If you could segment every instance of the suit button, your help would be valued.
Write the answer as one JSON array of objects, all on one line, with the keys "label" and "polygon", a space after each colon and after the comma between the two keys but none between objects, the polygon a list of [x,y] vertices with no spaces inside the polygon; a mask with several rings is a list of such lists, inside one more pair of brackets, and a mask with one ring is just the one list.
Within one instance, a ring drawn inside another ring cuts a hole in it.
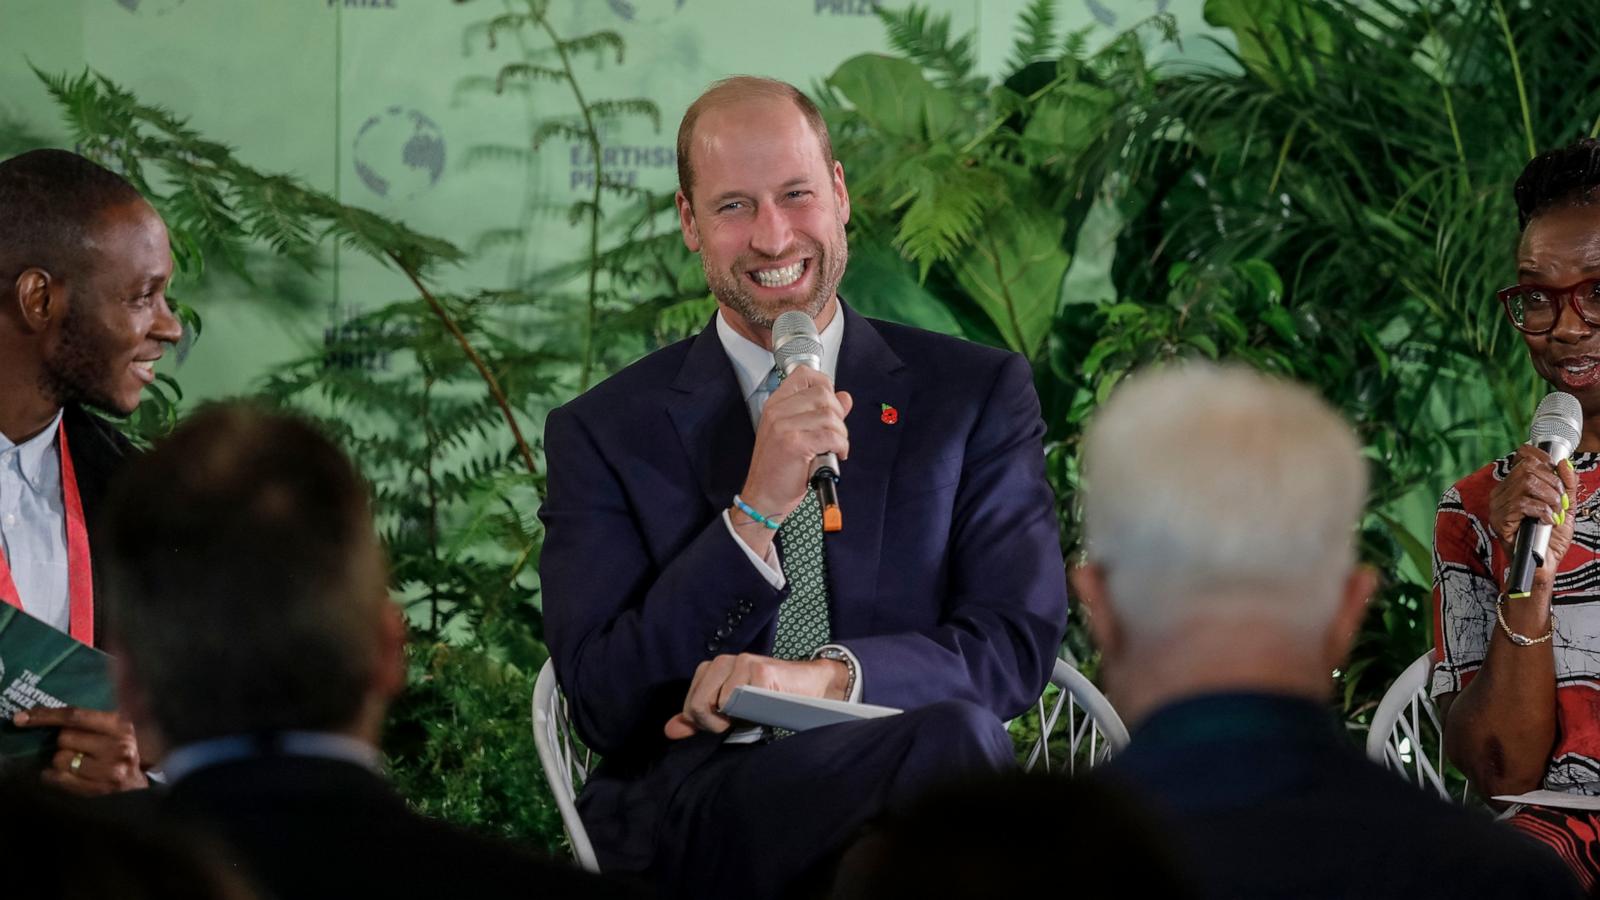
[{"label": "suit button", "polygon": [[720,650],[721,646],[719,641],[713,640],[707,643],[706,650],[709,653],[715,654]]},{"label": "suit button", "polygon": [[738,612],[745,614],[750,613],[753,609],[753,605],[747,600],[740,602],[736,608]]},{"label": "suit button", "polygon": [[716,637],[720,639],[726,639],[732,634],[732,627],[726,625],[716,630]]},{"label": "suit button", "polygon": [[739,613],[730,613],[727,617],[727,624],[730,626],[737,626],[743,618]]}]

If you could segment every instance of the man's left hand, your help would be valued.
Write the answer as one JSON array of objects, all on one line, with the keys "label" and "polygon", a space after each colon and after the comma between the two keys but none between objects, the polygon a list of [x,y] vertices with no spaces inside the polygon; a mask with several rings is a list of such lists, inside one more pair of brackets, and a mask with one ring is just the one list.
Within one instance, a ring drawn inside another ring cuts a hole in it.
[{"label": "man's left hand", "polygon": [[42,775],[42,780],[77,794],[91,796],[146,787],[148,782],[144,774],[132,725],[116,713],[76,707],[49,708],[40,706],[17,714],[13,724],[26,728],[59,728],[56,752]]},{"label": "man's left hand", "polygon": [[720,712],[736,687],[747,685],[797,695],[845,700],[844,691],[848,682],[848,669],[843,663],[833,660],[786,661],[754,654],[720,655],[699,665],[685,699],[684,710],[665,723],[665,735],[675,741],[702,732],[723,733],[731,727],[731,721]]}]

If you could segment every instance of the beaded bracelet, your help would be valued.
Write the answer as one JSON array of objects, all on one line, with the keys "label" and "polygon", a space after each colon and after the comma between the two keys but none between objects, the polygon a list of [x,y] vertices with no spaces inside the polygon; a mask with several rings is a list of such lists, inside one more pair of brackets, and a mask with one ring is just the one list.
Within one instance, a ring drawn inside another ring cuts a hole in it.
[{"label": "beaded bracelet", "polygon": [[734,505],[744,514],[770,530],[777,530],[782,526],[773,519],[763,515],[745,502],[737,493],[733,498]]}]

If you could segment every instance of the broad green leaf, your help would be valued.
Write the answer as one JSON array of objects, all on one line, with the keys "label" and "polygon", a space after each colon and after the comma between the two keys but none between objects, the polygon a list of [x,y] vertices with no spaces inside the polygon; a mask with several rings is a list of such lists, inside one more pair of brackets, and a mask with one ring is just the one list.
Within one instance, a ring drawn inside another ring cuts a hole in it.
[{"label": "broad green leaf", "polygon": [[1069,83],[1051,94],[1040,103],[1024,131],[1024,140],[1045,146],[1047,156],[1059,165],[1072,162],[1096,140],[1105,129],[1105,121],[1115,108],[1117,97],[1112,91],[1097,86],[1080,83]]},{"label": "broad green leaf", "polygon": [[1274,304],[1281,302],[1283,291],[1283,287],[1281,279],[1270,263],[1261,259],[1249,259],[1236,264],[1235,270],[1255,291],[1258,295],[1269,303]]},{"label": "broad green leaf", "polygon": [[1054,316],[1062,282],[1072,257],[1060,246],[1064,222],[1050,214],[1024,208],[1012,208],[1003,213],[981,231],[971,247],[955,263],[956,278],[997,326],[1010,347],[1032,359],[1036,357]]},{"label": "broad green leaf", "polygon": [[919,141],[940,136],[946,133],[956,121],[959,111],[954,96],[926,81],[920,68],[908,60],[876,54],[864,54],[852,58],[841,65],[829,79],[829,83],[853,104],[861,117],[886,134]]},{"label": "broad green leaf", "polygon": [[1282,89],[1288,81],[1309,87],[1316,83],[1315,56],[1329,52],[1333,44],[1333,29],[1311,5],[1299,0],[1205,0],[1204,17],[1207,23],[1233,31],[1237,39],[1239,56],[1251,72],[1274,89]]},{"label": "broad green leaf", "polygon": [[913,268],[892,251],[869,240],[852,241],[849,264],[840,287],[840,293],[850,305],[863,314],[898,322],[950,335],[962,335],[962,330],[948,304],[928,291],[918,279]]}]

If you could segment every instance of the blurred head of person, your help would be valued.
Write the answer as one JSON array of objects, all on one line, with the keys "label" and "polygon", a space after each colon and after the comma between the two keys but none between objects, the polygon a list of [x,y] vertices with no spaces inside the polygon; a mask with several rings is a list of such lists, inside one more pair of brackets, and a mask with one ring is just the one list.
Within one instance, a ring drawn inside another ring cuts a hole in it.
[{"label": "blurred head of person", "polygon": [[106,510],[112,653],[118,658],[118,695],[144,746],[165,749],[217,737],[290,731],[334,732],[376,742],[387,705],[403,684],[403,621],[388,595],[386,562],[372,523],[365,483],[341,451],[307,423],[283,414],[230,404],[200,411],[119,477]]},{"label": "blurred head of person", "polygon": [[1134,890],[1159,898],[1184,898],[1192,895],[1162,833],[1131,795],[1100,781],[1013,772],[975,777],[934,788],[904,808],[884,816],[845,854],[836,876],[831,900],[984,900],[996,898],[1064,896],[1112,897]]},{"label": "blurred head of person", "polygon": [[1084,563],[1071,574],[1104,661],[1104,675],[1113,699],[1130,723],[1183,696],[1230,691],[1280,693],[1324,699],[1331,689],[1331,673],[1346,657],[1377,577],[1356,563],[1355,541],[1367,490],[1367,468],[1351,428],[1320,398],[1303,386],[1238,367],[1190,363],[1144,372],[1121,386],[1094,418],[1086,434],[1083,464]]},{"label": "blurred head of person", "polygon": [[11,403],[52,411],[67,403],[82,403],[114,415],[127,415],[137,407],[143,388],[154,380],[154,364],[183,333],[164,296],[174,269],[167,231],[158,213],[125,178],[81,156],[64,150],[34,150],[0,162],[0,379]]}]

